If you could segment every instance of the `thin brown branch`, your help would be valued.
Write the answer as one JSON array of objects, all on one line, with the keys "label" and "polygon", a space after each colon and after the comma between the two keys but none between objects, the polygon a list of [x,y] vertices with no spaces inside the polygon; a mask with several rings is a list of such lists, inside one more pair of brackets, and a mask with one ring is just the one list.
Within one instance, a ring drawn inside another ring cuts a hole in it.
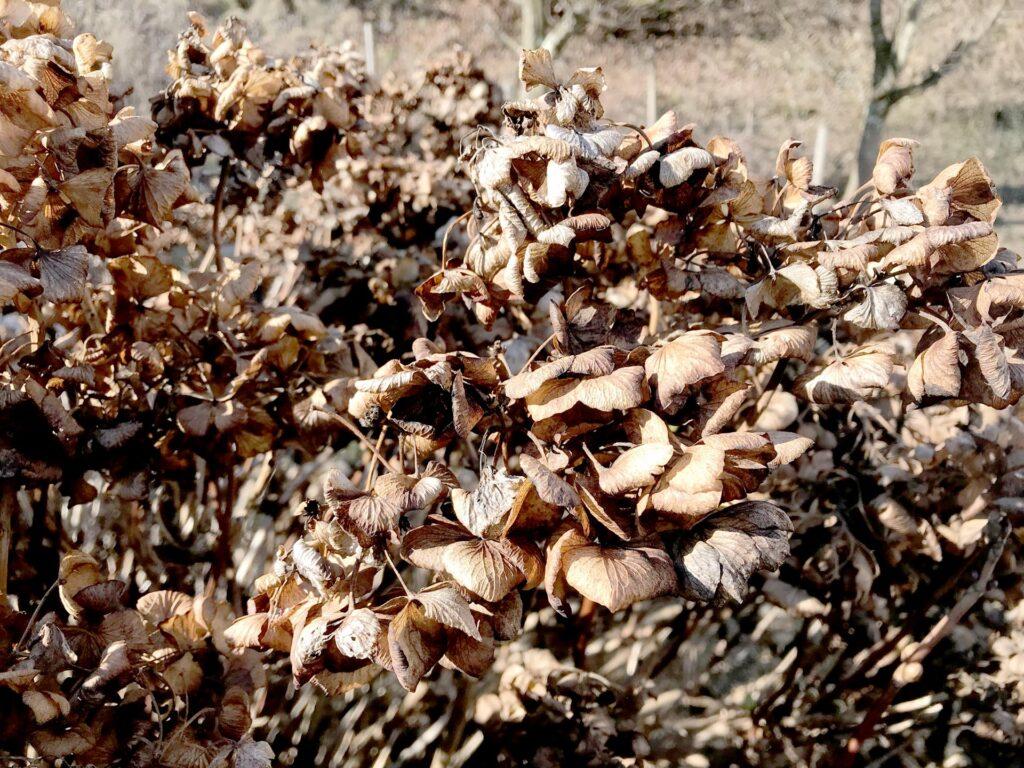
[{"label": "thin brown branch", "polygon": [[1005,6],[1005,0],[996,5],[995,10],[983,25],[972,35],[962,38],[948,51],[941,61],[911,83],[892,87],[877,95],[877,99],[891,106],[909,96],[925,90],[935,85],[946,75],[955,69],[979,42],[986,36],[1000,16]]}]

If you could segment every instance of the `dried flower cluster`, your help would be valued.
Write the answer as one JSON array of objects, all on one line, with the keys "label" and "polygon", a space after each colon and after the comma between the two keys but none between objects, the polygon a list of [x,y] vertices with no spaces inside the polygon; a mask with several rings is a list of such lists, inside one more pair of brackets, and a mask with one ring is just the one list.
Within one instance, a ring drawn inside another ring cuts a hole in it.
[{"label": "dried flower cluster", "polygon": [[[813,182],[812,163],[787,141],[770,179],[753,176],[738,145],[719,136],[702,145],[671,111],[644,128],[605,115],[601,69],[580,69],[560,80],[546,50],[522,51],[519,77],[532,98],[497,105],[497,88],[459,51],[411,79],[374,81],[348,45],[278,60],[265,54],[235,20],[211,32],[196,13],[169,59],[170,85],[153,100],[153,120],[119,107],[109,79],[110,46],[74,30],[58,5],[8,0],[0,17],[0,535],[0,741],[17,756],[83,763],[244,768],[302,759],[356,766],[396,749],[398,763],[417,761],[433,739],[465,761],[532,760],[537,764],[674,765],[685,751],[712,764],[810,765],[899,749],[918,764],[964,765],[1024,741],[1023,614],[1001,607],[1020,599],[1021,428],[1012,408],[1024,393],[1024,277],[992,228],[1001,202],[981,162],[971,158],[914,187],[913,140],[883,142],[872,179],[846,201]],[[684,658],[699,668],[668,691],[660,674]],[[975,729],[974,742],[936,737],[942,727]],[[45,604],[57,585],[63,611]]]},{"label": "dried flower cluster", "polygon": [[169,54],[168,73],[174,82],[154,101],[153,108],[162,141],[181,148],[191,163],[199,163],[210,153],[223,157],[238,157],[258,169],[270,164],[289,171],[309,174],[320,182],[334,172],[334,160],[345,153],[344,139],[359,117],[358,104],[366,78],[362,60],[348,48],[318,51],[305,58],[282,63],[269,58],[250,39],[244,26],[235,19],[210,34],[201,15],[190,13],[191,28],[180,37],[177,48]]},{"label": "dried flower cluster", "polygon": [[[5,716],[2,724],[4,741],[26,739],[45,761],[71,760],[99,765],[113,764],[127,747],[135,764],[181,767],[197,765],[270,766],[273,755],[267,743],[255,741],[249,736],[253,705],[266,682],[266,670],[256,653],[230,649],[223,634],[232,617],[230,606],[207,595],[195,597],[168,589],[142,595],[130,608],[129,585],[120,580],[107,578],[97,560],[81,552],[70,552],[60,562],[60,600],[69,617],[64,621],[53,613],[28,620],[4,606],[0,682]],[[189,698],[206,705],[185,718]]]}]

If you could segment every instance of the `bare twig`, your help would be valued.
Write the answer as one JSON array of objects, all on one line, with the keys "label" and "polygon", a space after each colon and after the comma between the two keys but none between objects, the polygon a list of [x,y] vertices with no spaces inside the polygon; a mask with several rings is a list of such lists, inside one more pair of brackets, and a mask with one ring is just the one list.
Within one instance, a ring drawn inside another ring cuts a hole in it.
[{"label": "bare twig", "polygon": [[1010,527],[1004,515],[995,512],[990,516],[986,529],[991,543],[985,562],[982,567],[979,577],[973,581],[954,606],[944,614],[921,641],[910,646],[895,674],[896,681],[912,681],[920,677],[920,665],[936,646],[960,623],[986,591],[996,565],[1000,558],[1010,531]]},{"label": "bare twig", "polygon": [[367,448],[376,459],[390,469],[394,471],[402,472],[402,469],[382,455],[377,448],[354,423],[345,417],[339,414],[331,414],[331,417],[336,420],[353,434],[365,448]]},{"label": "bare twig", "polygon": [[450,222],[446,228],[442,242],[441,265],[443,271],[447,265],[447,251],[449,236],[455,226],[471,215],[472,211],[470,210],[465,212]]},{"label": "bare twig", "polygon": [[398,582],[401,586],[407,597],[412,598],[413,594],[407,586],[398,569],[392,559],[386,547],[383,550],[384,557],[390,568],[394,574]]}]

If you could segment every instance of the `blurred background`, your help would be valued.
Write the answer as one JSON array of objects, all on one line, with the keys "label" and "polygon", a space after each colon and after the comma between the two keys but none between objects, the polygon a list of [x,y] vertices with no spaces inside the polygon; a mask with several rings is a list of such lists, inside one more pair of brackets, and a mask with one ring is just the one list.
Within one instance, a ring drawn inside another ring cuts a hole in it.
[{"label": "blurred background", "polygon": [[566,74],[578,66],[603,66],[610,89],[604,101],[622,119],[645,124],[666,109],[676,109],[681,122],[696,122],[698,141],[721,133],[739,141],[758,175],[770,174],[778,147],[789,138],[801,139],[815,159],[817,181],[846,188],[873,165],[879,140],[888,136],[914,137],[922,143],[915,156],[920,184],[947,165],[977,154],[992,174],[1006,203],[998,221],[1002,244],[1021,252],[1024,244],[1024,0],[716,0],[529,0],[452,2],[445,0],[138,0],[74,0],[64,5],[81,25],[113,43],[117,76],[133,86],[137,104],[163,87],[166,51],[173,47],[188,9],[201,11],[211,23],[232,15],[244,20],[269,53],[285,56],[317,42],[335,44],[349,38],[359,49],[371,48],[376,73],[404,73],[458,45],[469,50],[509,97],[515,95],[517,49],[545,44]]}]

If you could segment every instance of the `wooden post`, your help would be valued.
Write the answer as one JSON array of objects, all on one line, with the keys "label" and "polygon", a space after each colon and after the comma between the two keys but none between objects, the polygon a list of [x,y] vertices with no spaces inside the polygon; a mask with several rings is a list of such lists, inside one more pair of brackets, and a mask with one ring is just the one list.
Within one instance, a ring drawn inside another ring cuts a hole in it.
[{"label": "wooden post", "polygon": [[813,167],[811,185],[823,185],[825,178],[825,174],[827,162],[827,153],[828,131],[827,125],[823,122],[818,122],[812,159]]},{"label": "wooden post", "polygon": [[364,57],[365,55],[367,72],[370,77],[376,77],[377,72],[373,21],[364,21],[363,27]]},{"label": "wooden post", "polygon": [[653,56],[648,59],[646,76],[646,125],[649,126],[656,122],[658,116],[657,93],[657,77],[656,64]]}]

